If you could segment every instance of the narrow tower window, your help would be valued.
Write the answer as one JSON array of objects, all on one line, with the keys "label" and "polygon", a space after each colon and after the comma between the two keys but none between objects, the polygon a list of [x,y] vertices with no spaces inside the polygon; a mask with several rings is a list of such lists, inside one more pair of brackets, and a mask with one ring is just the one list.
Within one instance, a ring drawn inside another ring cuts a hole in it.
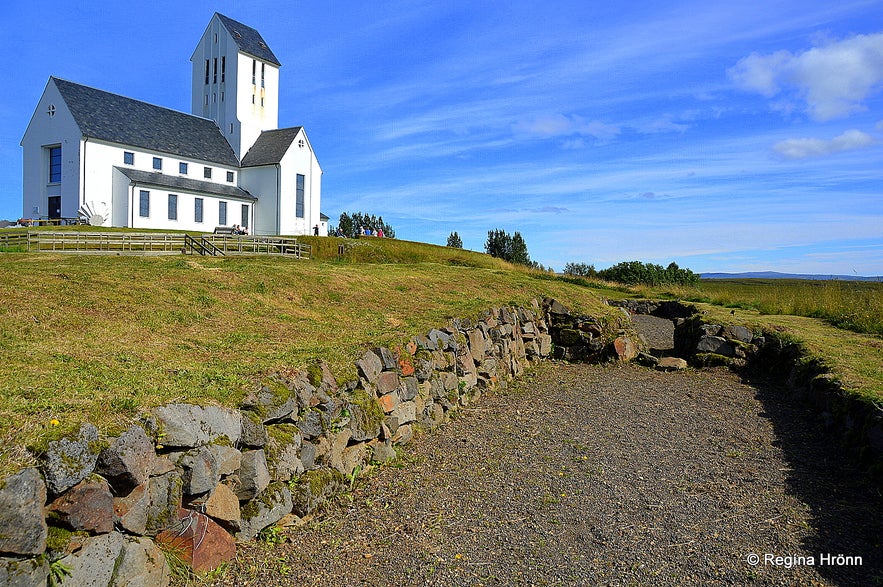
[{"label": "narrow tower window", "polygon": [[209,82],[209,70],[210,66],[209,61],[210,60],[206,59],[205,64],[205,84],[207,85]]},{"label": "narrow tower window", "polygon": [[261,70],[261,88],[265,87],[265,65],[266,64],[262,63]]},{"label": "narrow tower window", "polygon": [[213,64],[213,83],[217,84],[218,70],[218,59],[214,57]]},{"label": "narrow tower window", "polygon": [[222,55],[221,60],[221,82],[224,83],[225,81],[225,67],[226,57]]}]

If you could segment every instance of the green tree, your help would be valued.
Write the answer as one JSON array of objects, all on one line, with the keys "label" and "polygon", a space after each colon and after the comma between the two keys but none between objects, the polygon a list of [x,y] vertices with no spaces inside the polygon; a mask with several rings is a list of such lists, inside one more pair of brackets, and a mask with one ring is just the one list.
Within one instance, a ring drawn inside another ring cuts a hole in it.
[{"label": "green tree", "polygon": [[501,229],[496,229],[488,232],[488,238],[485,244],[485,249],[488,254],[494,257],[500,258],[510,262],[531,266],[532,264],[528,252],[526,243],[520,233],[516,231],[513,236]]},{"label": "green tree", "polygon": [[576,263],[568,262],[564,267],[563,274],[578,277],[586,277],[593,278],[597,276],[597,272],[594,266],[584,263]]},{"label": "green tree", "polygon": [[457,248],[462,249],[463,245],[462,240],[456,231],[453,231],[449,236],[447,240],[447,247]]}]

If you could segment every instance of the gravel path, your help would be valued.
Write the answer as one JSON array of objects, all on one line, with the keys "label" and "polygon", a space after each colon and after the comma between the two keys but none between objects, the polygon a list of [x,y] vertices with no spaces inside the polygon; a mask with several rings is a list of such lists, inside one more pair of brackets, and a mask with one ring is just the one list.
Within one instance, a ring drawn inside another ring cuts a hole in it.
[{"label": "gravel path", "polygon": [[[406,449],[400,466],[381,468],[322,516],[290,534],[285,544],[242,546],[238,560],[217,585],[366,585],[874,585],[883,582],[881,548],[883,500],[862,481],[800,409],[789,408],[776,390],[745,385],[726,370],[662,373],[630,365],[606,366],[544,364],[507,391],[492,392],[435,433],[420,437]],[[861,557],[861,564],[836,565],[821,555]],[[765,554],[806,559],[763,560]],[[746,562],[752,552],[762,558],[756,566]]]}]

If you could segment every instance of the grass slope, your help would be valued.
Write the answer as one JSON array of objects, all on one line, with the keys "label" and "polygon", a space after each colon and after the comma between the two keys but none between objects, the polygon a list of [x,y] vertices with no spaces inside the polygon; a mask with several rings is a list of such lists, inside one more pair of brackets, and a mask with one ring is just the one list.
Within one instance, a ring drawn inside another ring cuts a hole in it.
[{"label": "grass slope", "polygon": [[[270,372],[303,367],[320,358],[328,361],[339,378],[355,377],[353,363],[368,347],[380,344],[394,347],[455,317],[474,317],[491,306],[527,304],[532,298],[555,297],[578,312],[595,315],[616,323],[622,316],[602,302],[602,298],[654,294],[643,289],[635,292],[528,271],[479,253],[389,239],[346,240],[313,237],[302,239],[314,246],[314,261],[267,257],[235,258],[108,256],[0,253],[0,345],[3,392],[0,404],[0,477],[32,462],[24,446],[40,444],[90,421],[109,434],[122,431],[143,409],[175,401],[238,406],[244,394]],[[883,398],[883,339],[838,330],[817,319],[766,315],[740,308],[735,316],[721,306],[702,305],[711,318],[785,331],[804,341],[809,351],[829,364],[852,392],[877,401]]]},{"label": "grass slope", "polygon": [[[443,263],[360,263],[292,260],[283,258],[122,257],[39,254],[0,254],[0,296],[0,348],[4,389],[0,412],[0,466],[5,474],[29,460],[22,447],[77,427],[82,421],[91,421],[107,432],[121,431],[141,409],[174,401],[238,405],[244,394],[266,374],[279,370],[302,367],[320,358],[327,360],[340,378],[356,375],[352,363],[371,345],[401,346],[411,336],[445,324],[453,317],[474,317],[487,308],[508,304],[526,304],[535,297],[553,296],[582,312],[619,319],[591,290],[553,281],[540,280],[486,257],[487,267],[466,266],[458,252]],[[404,254],[395,250],[382,253],[388,257]]]}]

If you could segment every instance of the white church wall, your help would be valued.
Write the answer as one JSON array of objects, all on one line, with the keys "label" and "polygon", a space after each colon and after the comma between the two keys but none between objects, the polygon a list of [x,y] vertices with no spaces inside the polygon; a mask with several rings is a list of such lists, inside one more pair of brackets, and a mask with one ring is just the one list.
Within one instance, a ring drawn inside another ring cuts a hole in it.
[{"label": "white church wall", "polygon": [[241,187],[258,198],[254,211],[255,213],[254,225],[251,232],[257,235],[275,235],[280,234],[277,224],[278,205],[277,188],[279,179],[278,168],[274,166],[244,168],[241,173]]},{"label": "white church wall", "polygon": [[[49,217],[48,196],[61,196],[61,217],[75,217],[79,206],[80,190],[80,132],[55,85],[50,80],[35,110],[21,143],[23,150],[23,178],[22,217],[36,219]],[[50,184],[49,177],[49,146],[60,146],[62,159],[61,182]]]}]

